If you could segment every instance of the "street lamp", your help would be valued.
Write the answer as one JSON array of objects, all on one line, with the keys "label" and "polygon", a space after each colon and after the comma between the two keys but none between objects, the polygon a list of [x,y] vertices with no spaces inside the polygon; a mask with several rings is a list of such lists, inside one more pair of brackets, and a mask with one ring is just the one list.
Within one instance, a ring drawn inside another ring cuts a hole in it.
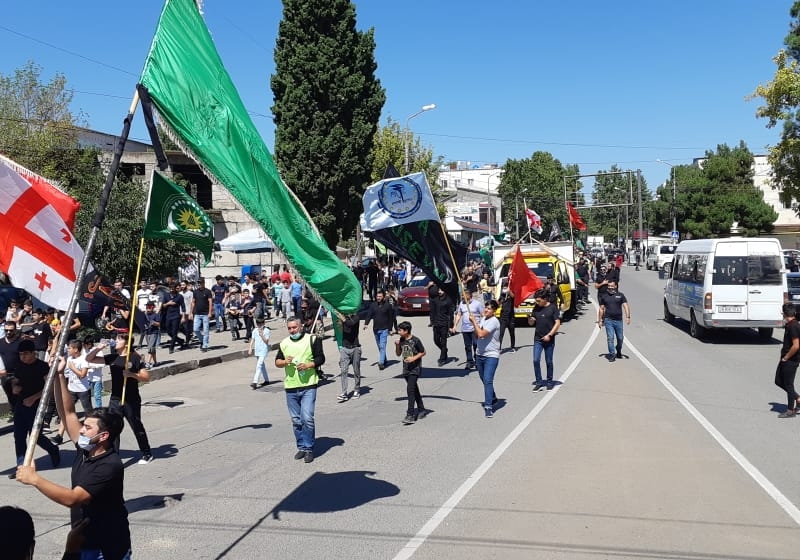
[{"label": "street lamp", "polygon": [[676,185],[675,178],[674,165],[668,163],[658,158],[656,161],[665,165],[669,166],[671,170],[672,192],[672,217],[673,221],[672,226],[672,231],[675,232],[677,231],[677,218],[676,195]]},{"label": "street lamp", "polygon": [[[523,202],[525,203],[525,197],[528,193],[527,189],[525,189],[520,192],[515,194],[515,238],[517,241],[520,239],[519,234],[519,222],[520,220],[518,204],[519,198],[521,195],[523,198]],[[527,205],[526,207],[526,221],[527,219]]]},{"label": "street lamp", "polygon": [[405,158],[404,165],[406,174],[410,173],[410,120],[419,115],[425,112],[436,108],[436,104],[429,104],[424,106],[418,111],[408,117],[406,121],[405,140]]}]

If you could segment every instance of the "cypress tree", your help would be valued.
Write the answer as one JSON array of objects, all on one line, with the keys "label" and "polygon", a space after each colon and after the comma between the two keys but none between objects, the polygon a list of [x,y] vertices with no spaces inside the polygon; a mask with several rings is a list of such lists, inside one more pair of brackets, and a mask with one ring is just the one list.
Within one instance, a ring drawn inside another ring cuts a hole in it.
[{"label": "cypress tree", "polygon": [[349,238],[355,230],[362,207],[361,198],[370,178],[373,141],[386,95],[375,73],[377,65],[374,58],[375,43],[373,29],[363,32],[356,29],[355,6],[348,0],[284,0],[283,17],[279,27],[275,52],[276,71],[270,80],[275,102],[272,108],[276,127],[275,144],[276,163],[286,184],[294,191],[306,207],[329,246],[333,249],[340,238]]}]

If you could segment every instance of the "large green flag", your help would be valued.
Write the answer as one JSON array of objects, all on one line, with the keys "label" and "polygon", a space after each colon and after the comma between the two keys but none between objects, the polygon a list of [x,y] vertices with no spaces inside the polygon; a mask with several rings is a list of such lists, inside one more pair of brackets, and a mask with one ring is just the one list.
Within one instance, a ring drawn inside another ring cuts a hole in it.
[{"label": "large green flag", "polygon": [[143,234],[144,239],[167,238],[193,246],[203,253],[207,262],[211,259],[214,241],[213,223],[197,202],[182,188],[157,171],[153,171],[146,212],[146,221]]},{"label": "large green flag", "polygon": [[278,246],[314,291],[333,307],[343,313],[355,313],[361,304],[361,286],[350,269],[331,251],[314,227],[304,208],[282,181],[271,156],[248,114],[222,63],[194,0],[167,0],[141,78],[141,84],[147,89],[162,122],[177,141],[217,182],[223,185]]}]

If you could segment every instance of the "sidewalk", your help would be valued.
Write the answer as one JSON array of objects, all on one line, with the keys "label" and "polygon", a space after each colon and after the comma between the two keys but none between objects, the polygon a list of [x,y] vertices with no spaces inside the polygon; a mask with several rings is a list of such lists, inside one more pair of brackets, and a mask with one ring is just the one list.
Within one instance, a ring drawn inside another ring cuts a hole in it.
[{"label": "sidewalk", "polygon": [[[211,365],[247,357],[247,351],[250,344],[244,342],[244,329],[240,330],[241,338],[237,341],[233,341],[229,331],[217,333],[212,324],[208,352],[202,353],[196,341],[191,347],[184,350],[177,350],[171,355],[164,341],[169,341],[169,336],[162,333],[162,347],[158,350],[157,355],[159,366],[150,370],[150,383],[171,375],[175,375]],[[288,335],[284,320],[275,318],[266,321],[266,325],[270,330],[270,350],[277,349],[279,342]],[[0,391],[0,416],[10,413],[10,408],[4,393]],[[104,372],[104,392],[110,391],[111,383],[107,368]],[[333,330],[329,319],[325,321],[326,331]],[[134,343],[138,342],[138,334],[135,334]],[[144,349],[136,350],[142,355]]]}]

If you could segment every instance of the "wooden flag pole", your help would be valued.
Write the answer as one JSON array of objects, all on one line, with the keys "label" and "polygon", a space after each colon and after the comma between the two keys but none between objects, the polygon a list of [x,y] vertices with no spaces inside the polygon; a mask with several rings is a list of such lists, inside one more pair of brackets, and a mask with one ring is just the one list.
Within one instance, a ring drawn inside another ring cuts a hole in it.
[{"label": "wooden flag pole", "polygon": [[[118,138],[111,164],[109,168],[92,225],[82,261],[77,274],[69,306],[66,310],[62,325],[71,325],[79,299],[83,280],[87,273],[90,260],[95,248],[98,234],[104,220],[112,189],[120,164],[121,159],[130,131],[132,121],[139,102],[139,96],[136,92],[133,97],[127,114],[124,120],[122,132]],[[54,380],[59,361],[58,357],[67,341],[68,328],[62,327],[56,347],[56,352],[47,377],[29,438],[23,465],[30,466],[33,461],[33,456],[41,430],[42,422],[52,394]],[[71,438],[78,434],[69,434]]]},{"label": "wooden flag pole", "polygon": [[[125,404],[127,377],[124,372],[129,370],[131,365],[130,359],[133,336],[133,329],[135,322],[136,309],[138,306],[138,301],[134,302],[133,297],[131,300],[131,307],[129,319],[129,323],[128,336],[126,346],[125,362],[123,372],[123,384],[120,402],[121,406]],[[140,240],[140,245],[136,270],[135,280],[133,288],[137,287],[139,284],[140,273],[145,243],[144,236]],[[152,183],[151,185],[151,193],[152,191]]]}]

